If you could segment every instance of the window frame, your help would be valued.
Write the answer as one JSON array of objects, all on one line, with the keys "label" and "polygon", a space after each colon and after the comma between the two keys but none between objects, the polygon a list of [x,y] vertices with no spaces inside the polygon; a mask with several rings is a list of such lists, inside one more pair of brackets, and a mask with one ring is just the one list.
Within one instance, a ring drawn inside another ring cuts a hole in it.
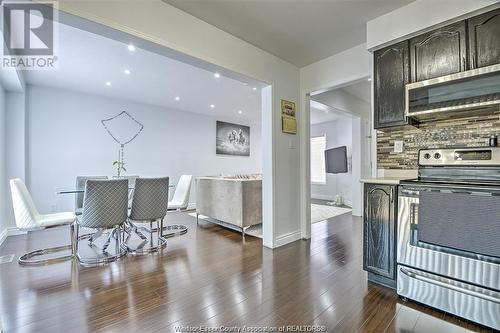
[{"label": "window frame", "polygon": [[[311,184],[314,185],[326,185],[327,183],[326,170],[326,164],[324,152],[326,151],[327,138],[326,133],[324,134],[310,137],[310,151],[311,159],[310,157],[311,164],[310,169],[311,167],[310,180]],[[324,146],[323,153],[321,158],[323,162],[323,167],[322,171],[324,171],[323,174],[323,180],[321,181],[317,180],[313,180],[312,176],[313,174],[313,168],[312,164],[313,160],[312,153],[313,155],[312,143],[313,145],[313,139],[317,139],[319,138],[323,138],[324,140]]]}]

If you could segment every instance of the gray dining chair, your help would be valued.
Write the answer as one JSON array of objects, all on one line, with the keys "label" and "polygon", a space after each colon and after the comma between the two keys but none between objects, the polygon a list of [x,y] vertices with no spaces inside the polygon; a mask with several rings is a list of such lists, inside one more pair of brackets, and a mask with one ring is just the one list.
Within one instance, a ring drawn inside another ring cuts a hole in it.
[{"label": "gray dining chair", "polygon": [[[76,176],[76,182],[75,186],[76,190],[84,189],[87,180],[105,180],[109,178],[106,176]],[[84,191],[75,193],[75,214],[78,216],[82,214],[83,207]],[[92,245],[94,241],[102,236],[102,229],[95,232],[87,235],[88,239],[89,245]]]},{"label": "gray dining chair", "polygon": [[[76,240],[82,239],[79,235],[79,228],[82,227],[110,231],[106,242],[102,249],[103,257],[92,259],[84,258],[80,255],[78,241],[76,243],[76,256],[80,263],[87,266],[102,264],[114,261],[127,253],[121,241],[121,229],[127,219],[128,203],[128,182],[125,178],[117,180],[87,180],[86,182],[82,214],[77,220],[75,231]],[[115,241],[115,255],[107,253],[107,248],[113,238]]]},{"label": "gray dining chair", "polygon": [[[149,229],[150,247],[144,247],[144,243],[135,249],[128,249],[132,254],[144,254],[156,251],[166,246],[166,239],[161,234],[163,219],[167,213],[168,203],[169,177],[163,177],[161,178],[138,178],[135,183],[134,193],[132,199],[132,205],[129,217],[129,222],[149,223]],[[153,243],[153,235],[155,231],[157,234],[158,241],[156,247]],[[154,222],[157,222],[157,228],[153,229]]]},{"label": "gray dining chair", "polygon": [[[80,189],[84,189],[87,180],[104,180],[109,178],[106,176],[77,176],[76,178],[76,182],[75,187],[77,190]],[[84,194],[83,192],[78,192],[75,196],[75,214],[77,215],[81,215],[82,213]]]}]

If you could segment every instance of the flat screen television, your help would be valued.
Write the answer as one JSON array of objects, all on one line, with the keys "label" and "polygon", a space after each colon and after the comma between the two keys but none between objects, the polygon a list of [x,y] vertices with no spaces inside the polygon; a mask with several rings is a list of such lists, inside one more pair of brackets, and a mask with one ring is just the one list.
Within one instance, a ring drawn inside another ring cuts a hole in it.
[{"label": "flat screen television", "polygon": [[342,146],[335,148],[325,150],[326,173],[334,174],[341,173],[348,173],[347,158],[347,150],[346,146]]}]

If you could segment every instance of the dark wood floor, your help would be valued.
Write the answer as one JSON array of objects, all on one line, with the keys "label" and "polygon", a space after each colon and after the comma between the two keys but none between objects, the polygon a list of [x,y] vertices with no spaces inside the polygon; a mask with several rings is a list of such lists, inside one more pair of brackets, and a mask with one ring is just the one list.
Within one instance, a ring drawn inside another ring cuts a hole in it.
[{"label": "dark wood floor", "polygon": [[[175,331],[175,327],[204,325],[209,326],[324,325],[329,332],[453,332],[480,331],[477,326],[413,303],[400,300],[394,291],[367,282],[366,275],[362,270],[362,221],[347,214],[312,225],[312,240],[296,242],[274,250],[263,248],[260,238],[248,237],[243,241],[240,234],[202,221],[196,226],[195,219],[184,213],[175,213],[168,216],[170,223],[185,223],[191,228],[187,235],[171,239],[163,254],[125,259],[102,267],[84,268],[70,262],[38,267],[20,267],[16,262],[0,265],[0,299],[1,321],[6,332],[162,332]],[[67,242],[66,230],[50,230],[25,236],[10,237],[0,249],[0,255],[14,253],[18,255],[29,250]]]}]

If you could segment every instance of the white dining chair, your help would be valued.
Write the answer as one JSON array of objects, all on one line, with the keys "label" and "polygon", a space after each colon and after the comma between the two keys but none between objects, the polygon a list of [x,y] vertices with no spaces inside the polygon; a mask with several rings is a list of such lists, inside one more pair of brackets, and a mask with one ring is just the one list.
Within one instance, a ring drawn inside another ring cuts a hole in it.
[{"label": "white dining chair", "polygon": [[[174,194],[172,200],[168,202],[168,211],[179,210],[184,210],[188,208],[193,175],[181,175],[181,176],[175,188]],[[171,225],[165,225],[162,230],[162,237],[167,238],[182,235],[188,232],[188,229],[186,225],[176,224]]]},{"label": "white dining chair", "polygon": [[[29,192],[24,183],[21,179],[11,179],[10,184],[14,214],[17,228],[20,230],[29,232],[62,226],[70,226],[70,231],[71,245],[62,246],[32,251],[21,256],[18,261],[20,265],[35,265],[52,263],[72,259],[75,253],[74,228],[74,223],[76,219],[76,215],[72,212],[66,212],[42,215],[37,210]],[[71,254],[56,257],[52,257],[45,259],[32,259],[32,258],[66,250],[71,250]]]},{"label": "white dining chair", "polygon": [[190,193],[193,175],[182,175],[179,180],[176,186],[174,194],[172,200],[168,202],[168,210],[183,210],[187,209],[189,202]]}]

